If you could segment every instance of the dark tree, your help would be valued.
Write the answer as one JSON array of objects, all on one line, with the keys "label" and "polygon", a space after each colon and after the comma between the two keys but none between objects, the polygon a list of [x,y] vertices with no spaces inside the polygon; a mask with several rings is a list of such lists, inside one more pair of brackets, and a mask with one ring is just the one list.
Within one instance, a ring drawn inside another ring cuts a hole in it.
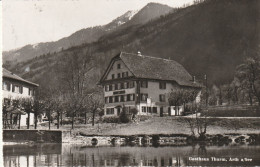
[{"label": "dark tree", "polygon": [[[250,57],[247,58],[244,62],[244,63],[237,67],[237,70],[236,75],[238,78],[243,88],[246,89],[249,95],[249,97],[253,96],[252,95],[257,99],[259,107],[260,105],[260,56],[258,53],[257,55]],[[250,97],[250,100],[251,101],[252,99]],[[249,103],[253,104],[252,103],[252,102]]]}]

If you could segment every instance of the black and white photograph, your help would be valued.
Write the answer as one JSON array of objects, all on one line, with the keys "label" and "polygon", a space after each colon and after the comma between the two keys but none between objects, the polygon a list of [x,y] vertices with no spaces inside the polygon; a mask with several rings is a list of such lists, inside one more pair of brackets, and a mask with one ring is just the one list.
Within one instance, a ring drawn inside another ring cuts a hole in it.
[{"label": "black and white photograph", "polygon": [[1,128],[2,134],[0,166],[9,167],[146,167],[158,166],[162,167],[235,166],[260,166],[260,0],[4,0],[0,1],[2,71],[2,88],[1,95],[2,101]]}]

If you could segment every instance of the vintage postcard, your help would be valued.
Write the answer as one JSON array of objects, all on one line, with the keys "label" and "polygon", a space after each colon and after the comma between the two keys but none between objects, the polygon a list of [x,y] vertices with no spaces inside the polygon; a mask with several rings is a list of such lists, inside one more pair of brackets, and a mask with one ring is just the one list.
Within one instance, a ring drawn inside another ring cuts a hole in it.
[{"label": "vintage postcard", "polygon": [[48,167],[136,166],[260,166],[260,21],[260,0],[255,0],[2,0],[1,4],[2,34],[2,143],[3,149],[0,166],[11,167]]}]

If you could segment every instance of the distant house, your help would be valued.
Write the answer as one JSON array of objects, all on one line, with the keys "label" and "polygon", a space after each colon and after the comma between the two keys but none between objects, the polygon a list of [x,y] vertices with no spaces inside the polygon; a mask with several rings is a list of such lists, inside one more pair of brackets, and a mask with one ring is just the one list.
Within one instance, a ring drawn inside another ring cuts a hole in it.
[{"label": "distant house", "polygon": [[[138,110],[138,114],[142,115],[151,114],[163,115],[164,114],[175,115],[180,114],[175,111],[175,107],[169,105],[167,96],[172,89],[187,88],[194,88],[199,90],[201,89],[201,85],[193,81],[191,75],[186,71],[184,67],[175,61],[171,60],[147,56],[141,55],[141,53],[136,54],[121,52],[112,59],[101,79],[100,82],[104,89],[105,107],[105,115],[119,115],[122,110],[122,107],[125,106],[129,110],[134,107]],[[199,95],[196,99],[198,103],[200,100]]]},{"label": "distant house", "polygon": [[[9,105],[12,104],[16,103],[18,99],[25,98],[34,98],[36,90],[39,85],[26,80],[22,78],[3,68],[2,75],[3,78],[2,83],[2,96],[3,104]],[[6,117],[10,119],[10,115],[12,115],[12,124],[14,123],[18,124],[17,120],[19,120],[19,115],[21,115],[20,121],[21,119],[20,125],[22,126],[26,126],[27,124],[27,119],[28,115],[20,111],[7,111],[7,116]],[[32,112],[30,115],[30,125],[34,124],[34,115]],[[10,123],[10,122],[11,121],[7,122]]]}]

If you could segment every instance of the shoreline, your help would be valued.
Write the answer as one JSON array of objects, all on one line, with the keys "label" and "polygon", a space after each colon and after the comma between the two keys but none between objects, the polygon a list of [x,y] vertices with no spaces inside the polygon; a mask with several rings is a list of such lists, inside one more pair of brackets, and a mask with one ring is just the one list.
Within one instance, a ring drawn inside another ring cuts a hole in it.
[{"label": "shoreline", "polygon": [[223,144],[227,145],[230,144],[255,144],[260,145],[260,133],[249,133],[245,134],[233,133],[229,133],[225,134],[213,134],[215,135],[206,134],[202,140],[199,136],[195,136],[184,134],[155,134],[149,135],[145,134],[133,135],[103,135],[95,134],[87,135],[81,134],[74,136],[70,136],[69,140],[64,141],[60,142],[48,142],[40,141],[42,142],[32,141],[3,141],[3,145],[24,145],[45,144],[85,144],[91,146],[97,146],[95,145],[102,146],[112,146],[116,144],[119,145],[130,145],[128,144],[149,145],[155,146],[162,145],[160,146],[167,145],[190,145],[195,143],[214,144],[218,144],[216,145]]}]

